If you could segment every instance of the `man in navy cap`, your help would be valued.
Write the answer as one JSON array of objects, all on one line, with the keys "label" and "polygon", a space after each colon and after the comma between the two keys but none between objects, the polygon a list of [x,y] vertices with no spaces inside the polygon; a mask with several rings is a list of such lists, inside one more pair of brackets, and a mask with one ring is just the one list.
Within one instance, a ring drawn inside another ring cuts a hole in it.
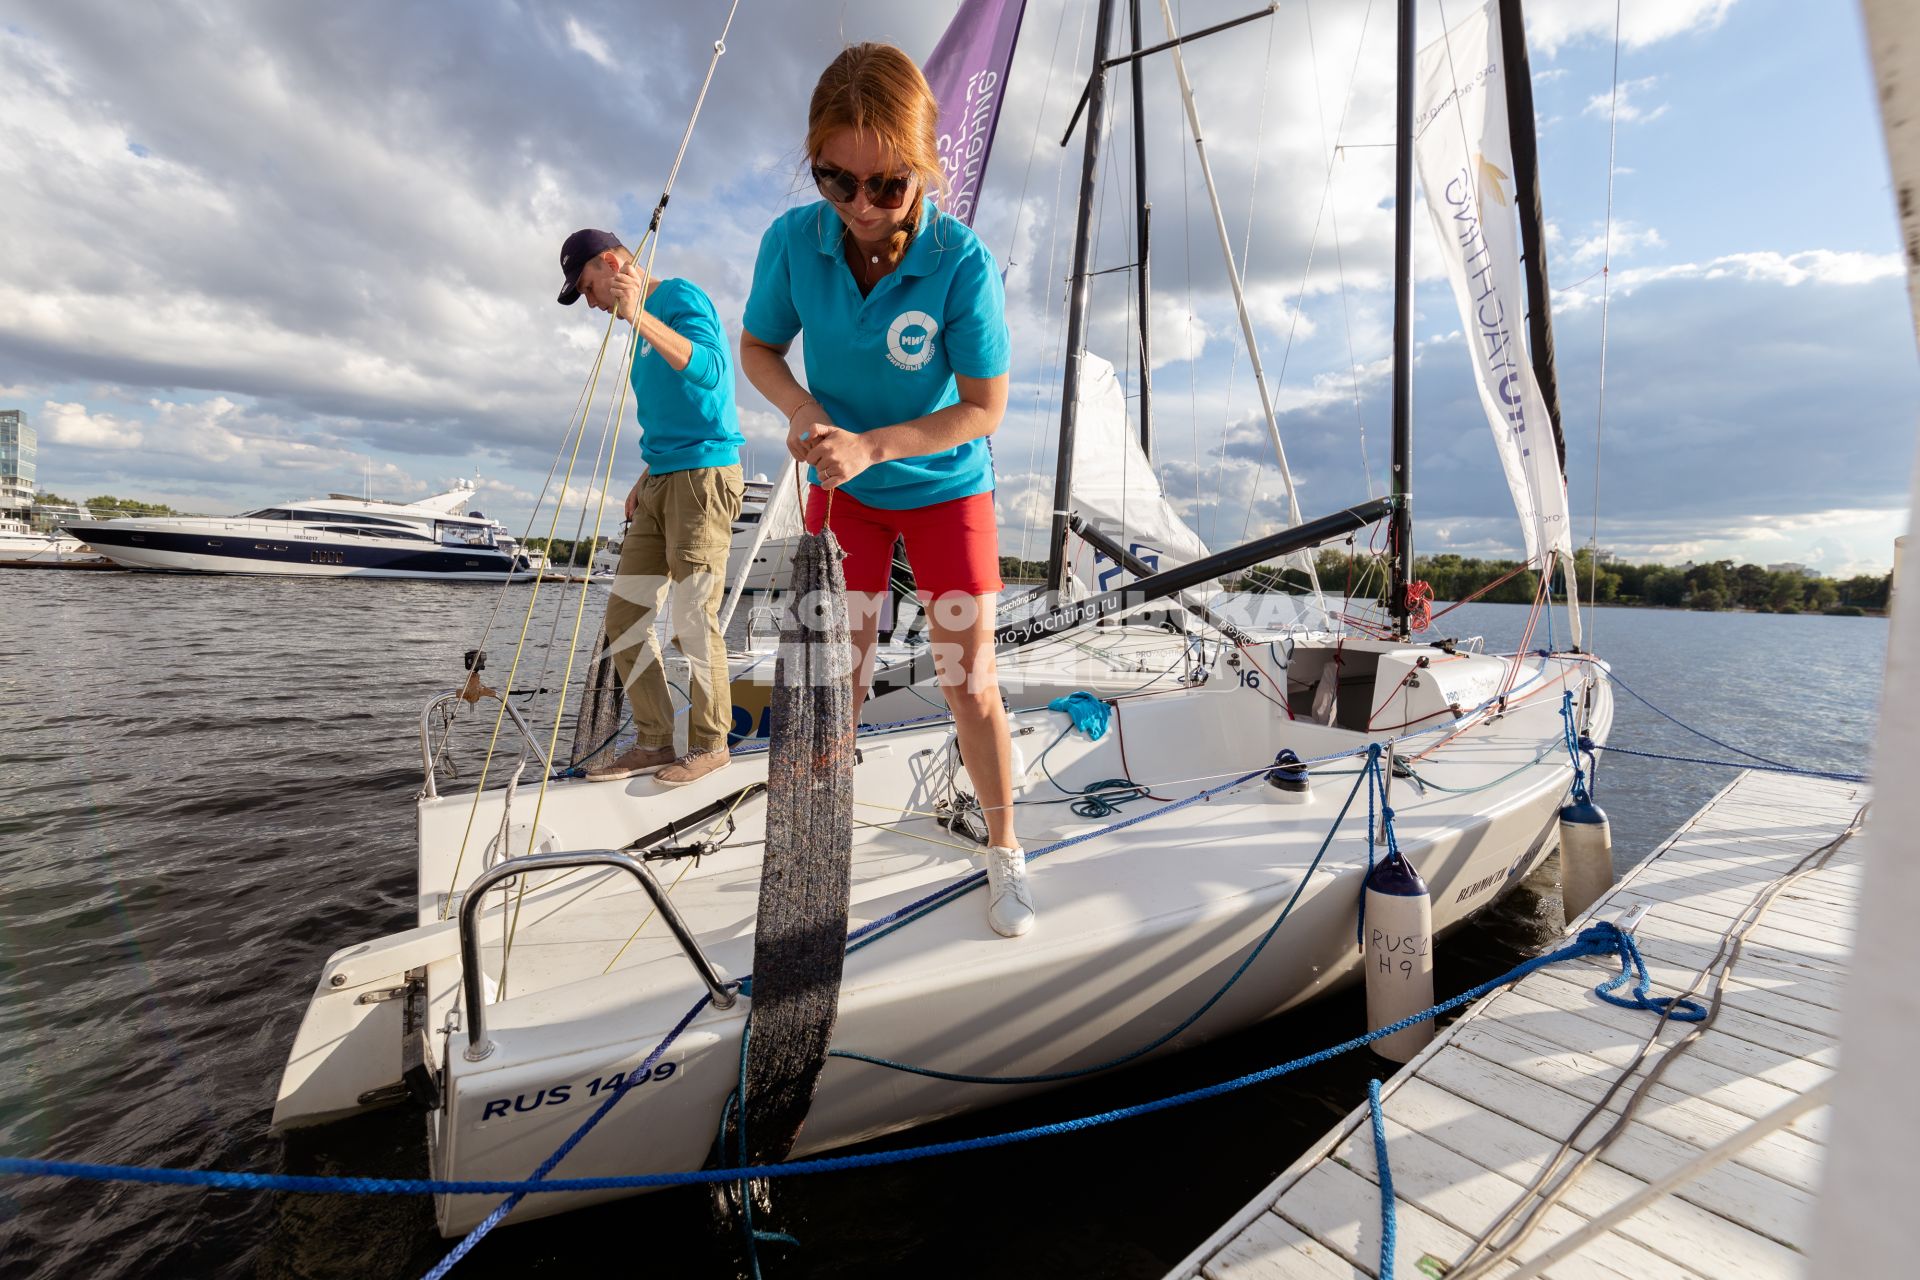
[{"label": "man in navy cap", "polygon": [[[743,490],[734,374],[729,344],[710,297],[686,279],[657,279],[646,272],[612,233],[585,228],[568,236],[560,252],[564,284],[557,301],[567,306],[583,295],[592,307],[630,321],[639,332],[631,379],[646,470],[625,500],[626,528],[606,620],[607,639],[639,732],[634,748],[586,771],[589,780],[624,779],[650,770],[662,785],[686,784],[727,765],[731,708],[726,649],[717,624],[734,521],[740,513]],[[688,752],[675,758],[673,712],[654,627],[663,596],[669,599],[676,639],[691,661]]]}]

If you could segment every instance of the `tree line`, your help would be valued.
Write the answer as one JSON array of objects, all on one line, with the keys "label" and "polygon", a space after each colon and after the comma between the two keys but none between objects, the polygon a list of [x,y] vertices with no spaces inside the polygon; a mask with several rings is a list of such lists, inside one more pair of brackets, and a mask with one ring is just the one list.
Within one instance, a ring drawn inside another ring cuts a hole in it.
[{"label": "tree line", "polygon": [[160,517],[186,514],[162,504],[147,503],[108,495],[100,495],[86,499],[84,503],[76,502],[53,493],[41,493],[35,500],[37,506],[86,508],[94,517],[109,518],[125,516]]},{"label": "tree line", "polygon": [[[1887,611],[1892,574],[1861,574],[1839,579],[1797,569],[1769,569],[1726,559],[1681,567],[1612,561],[1600,566],[1596,575],[1591,555],[1583,549],[1575,557],[1580,596],[1606,603],[1715,611],[1732,609],[1778,613],[1827,613],[1852,616]],[[1416,558],[1413,578],[1430,583],[1435,600],[1456,601],[1513,574],[1480,598],[1495,603],[1531,603],[1538,588],[1538,574],[1513,560],[1489,560],[1445,554]],[[1315,561],[1323,591],[1343,595],[1350,578],[1365,595],[1385,597],[1379,570],[1364,576],[1343,550],[1321,549]],[[1302,592],[1308,588],[1304,572],[1260,565],[1229,585],[1241,590]],[[1564,591],[1564,578],[1554,588]]]}]

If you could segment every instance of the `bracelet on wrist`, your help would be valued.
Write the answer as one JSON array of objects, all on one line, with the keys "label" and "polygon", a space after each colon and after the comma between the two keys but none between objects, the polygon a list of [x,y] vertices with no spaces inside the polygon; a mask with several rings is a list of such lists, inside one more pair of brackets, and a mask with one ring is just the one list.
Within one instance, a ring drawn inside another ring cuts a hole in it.
[{"label": "bracelet on wrist", "polygon": [[817,402],[813,397],[809,396],[794,407],[787,415],[787,421],[790,427],[794,418],[799,412],[809,404],[816,404]]}]

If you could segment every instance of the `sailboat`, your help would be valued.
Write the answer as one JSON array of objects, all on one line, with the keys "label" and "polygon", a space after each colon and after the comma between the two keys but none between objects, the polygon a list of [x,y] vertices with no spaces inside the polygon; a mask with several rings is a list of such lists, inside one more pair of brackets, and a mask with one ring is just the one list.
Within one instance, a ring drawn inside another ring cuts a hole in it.
[{"label": "sailboat", "polygon": [[[1599,665],[1586,653],[1489,655],[1410,638],[1411,593],[1396,589],[1390,636],[1299,636],[1278,679],[1263,679],[1240,646],[1226,646],[1222,678],[1104,698],[1111,729],[1096,736],[1047,706],[1013,711],[1014,793],[1041,923],[1024,939],[1001,939],[983,920],[967,806],[973,791],[950,721],[936,719],[860,733],[853,782],[849,934],[832,1043],[793,1155],[829,1150],[1052,1087],[1075,1074],[1172,1052],[1278,1014],[1359,978],[1361,883],[1390,838],[1428,887],[1436,932],[1458,925],[1547,858],[1573,770],[1568,732],[1605,742],[1613,708]],[[422,717],[426,784],[416,806],[419,855],[414,928],[344,946],[325,962],[280,1082],[273,1124],[286,1130],[399,1104],[423,1116],[436,1178],[524,1179],[617,1090],[621,1099],[567,1155],[558,1176],[573,1178],[696,1169],[707,1159],[742,1072],[768,815],[766,754],[740,750],[732,766],[675,790],[644,777],[615,782],[553,781],[437,794]],[[1120,583],[1003,626],[997,640],[1015,652],[1390,518],[1402,589],[1410,554],[1411,283],[1413,1],[1401,0],[1395,493]],[[1084,351],[1091,201],[1081,200],[1061,432],[1067,458],[1091,363]],[[1108,58],[1099,58],[1090,82],[1081,191],[1090,192],[1102,141]],[[633,1192],[573,1188],[520,1200],[507,1221],[549,1215]],[[467,1231],[498,1207],[493,1196],[440,1195],[434,1208],[443,1233]],[[1391,830],[1357,796],[1372,775],[1390,790]],[[1109,48],[1115,0],[1100,0],[1095,49]],[[541,745],[515,715],[523,764]]]}]

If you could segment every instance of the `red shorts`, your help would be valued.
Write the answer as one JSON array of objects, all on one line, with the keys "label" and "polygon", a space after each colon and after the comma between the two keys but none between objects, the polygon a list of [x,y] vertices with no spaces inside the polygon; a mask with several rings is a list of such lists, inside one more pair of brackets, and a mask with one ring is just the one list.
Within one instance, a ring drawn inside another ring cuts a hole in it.
[{"label": "red shorts", "polygon": [[[922,603],[954,592],[974,597],[998,592],[1004,587],[999,570],[996,515],[991,491],[915,509],[893,510],[866,505],[843,490],[833,493],[830,526],[846,555],[843,566],[848,591],[886,592],[896,537],[904,537],[907,558]],[[808,530],[817,532],[828,517],[826,490],[810,485],[805,519]]]}]

